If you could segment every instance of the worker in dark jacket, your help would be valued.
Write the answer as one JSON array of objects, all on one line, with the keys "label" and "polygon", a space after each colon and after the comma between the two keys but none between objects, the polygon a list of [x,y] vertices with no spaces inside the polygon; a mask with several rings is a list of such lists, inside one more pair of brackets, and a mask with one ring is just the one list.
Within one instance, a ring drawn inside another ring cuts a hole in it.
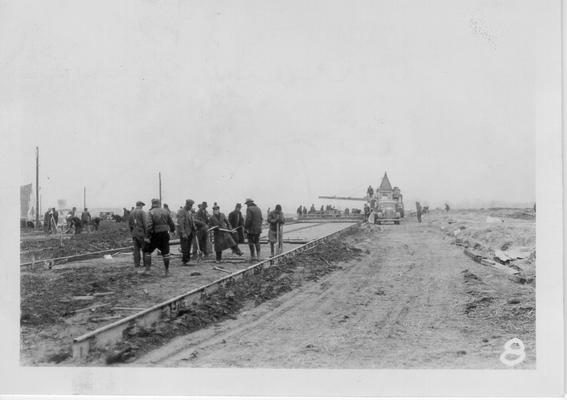
[{"label": "worker in dark jacket", "polygon": [[209,235],[208,237],[209,220],[210,216],[206,209],[208,208],[207,202],[203,201],[198,207],[198,210],[194,216],[194,221],[196,222],[197,226],[196,238],[200,249],[204,256],[207,257],[211,249],[210,246]]},{"label": "worker in dark jacket", "polygon": [[269,228],[268,239],[271,249],[271,257],[274,257],[274,247],[277,242],[277,253],[280,254],[283,249],[283,225],[285,222],[284,214],[283,214],[281,205],[277,204],[274,211],[269,214],[268,219]]},{"label": "worker in dark jacket", "polygon": [[416,214],[418,222],[421,223],[422,221],[422,207],[420,203],[418,202],[416,202]]},{"label": "worker in dark jacket", "polygon": [[52,208],[53,219],[55,223],[56,227],[58,224],[58,219],[59,215],[58,211],[54,208]]},{"label": "worker in dark jacket", "polygon": [[178,233],[180,241],[182,256],[182,262],[185,267],[190,260],[191,248],[191,244],[196,231],[196,226],[193,217],[192,209],[194,201],[190,199],[187,199],[184,207],[177,212]]},{"label": "worker in dark jacket", "polygon": [[165,269],[165,275],[167,276],[169,272],[170,256],[169,240],[170,240],[169,232],[175,232],[175,226],[169,212],[162,208],[159,199],[153,199],[151,208],[149,212],[148,221],[146,228],[146,232],[150,237],[146,236],[144,252],[144,273],[149,274],[151,263],[151,254],[155,249],[159,249],[162,255]]},{"label": "worker in dark jacket", "polygon": [[91,216],[87,208],[84,208],[84,210],[81,216],[81,223],[83,227],[88,231],[86,232],[90,232],[90,230]]},{"label": "worker in dark jacket", "polygon": [[260,235],[262,231],[262,223],[263,219],[261,210],[254,202],[252,199],[248,198],[245,202],[247,206],[245,222],[244,226],[247,233],[248,242],[251,256],[250,261],[260,260]]},{"label": "worker in dark jacket", "polygon": [[98,231],[100,225],[101,219],[100,217],[96,217],[92,219],[92,225],[94,230],[97,231]]},{"label": "worker in dark jacket", "polygon": [[146,205],[141,201],[136,201],[136,207],[133,211],[129,213],[129,218],[128,223],[133,242],[133,249],[134,267],[139,269],[141,262],[141,255],[143,251],[145,243],[145,239],[149,236],[146,230],[149,223],[147,214],[142,208]]},{"label": "worker in dark jacket", "polygon": [[211,228],[214,228],[214,248],[216,255],[216,263],[220,262],[222,258],[222,251],[226,249],[231,248],[234,253],[240,256],[243,254],[238,247],[237,243],[234,240],[230,231],[232,230],[230,222],[224,214],[220,212],[220,208],[216,203],[213,207],[213,214],[210,218],[209,221]]},{"label": "worker in dark jacket", "polygon": [[241,212],[242,205],[239,203],[237,203],[234,210],[229,214],[228,219],[231,226],[237,231],[233,233],[233,238],[237,244],[243,243],[245,242],[244,237],[244,220],[243,216]]},{"label": "worker in dark jacket", "polygon": [[44,215],[43,228],[45,233],[51,233],[51,211],[49,208],[48,211],[46,211]]},{"label": "worker in dark jacket", "polygon": [[367,222],[368,222],[370,213],[371,211],[370,207],[367,205],[369,204],[365,204],[364,207],[364,221]]}]

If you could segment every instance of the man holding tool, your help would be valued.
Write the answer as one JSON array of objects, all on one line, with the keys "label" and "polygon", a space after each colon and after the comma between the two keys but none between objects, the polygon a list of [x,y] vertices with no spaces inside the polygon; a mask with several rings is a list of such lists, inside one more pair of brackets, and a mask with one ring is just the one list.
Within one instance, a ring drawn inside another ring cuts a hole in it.
[{"label": "man holding tool", "polygon": [[184,207],[177,213],[178,230],[178,234],[180,238],[180,242],[182,255],[182,265],[187,266],[190,260],[191,250],[191,244],[196,231],[196,226],[193,218],[192,209],[194,202],[192,199],[187,199]]},{"label": "man holding tool", "polygon": [[230,223],[224,214],[220,213],[220,208],[216,203],[213,207],[213,214],[210,218],[209,221],[211,228],[214,232],[214,248],[216,255],[216,262],[219,263],[222,258],[222,251],[226,249],[231,248],[234,253],[240,256],[243,254],[234,240],[232,236],[233,231],[231,227]]},{"label": "man holding tool", "polygon": [[283,247],[283,224],[285,223],[285,219],[282,210],[281,205],[277,204],[274,211],[270,212],[268,218],[269,230],[268,239],[270,244],[271,250],[271,257],[274,257],[274,246],[277,242],[277,254],[281,254]]},{"label": "man holding tool", "polygon": [[250,261],[256,261],[260,259],[260,235],[262,231],[262,223],[263,219],[261,210],[254,202],[252,199],[248,198],[245,202],[247,206],[245,221],[244,227],[247,233],[248,244],[250,249]]}]

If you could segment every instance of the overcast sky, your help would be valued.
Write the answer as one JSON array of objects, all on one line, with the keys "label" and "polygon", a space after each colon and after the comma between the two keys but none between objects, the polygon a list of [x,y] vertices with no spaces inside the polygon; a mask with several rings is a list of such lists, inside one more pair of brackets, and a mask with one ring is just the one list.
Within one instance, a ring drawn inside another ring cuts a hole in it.
[{"label": "overcast sky", "polygon": [[5,62],[0,68],[7,79],[1,94],[19,116],[17,128],[21,136],[21,184],[35,182],[35,145],[40,147],[42,206],[56,205],[56,199],[67,199],[70,205],[82,206],[83,185],[87,187],[88,207],[132,207],[137,199],[147,202],[158,194],[158,171],[162,172],[164,200],[175,210],[187,199],[220,203],[224,211],[252,196],[264,210],[279,202],[290,212],[300,204],[323,204],[318,194],[363,196],[369,184],[377,186],[386,170],[393,185],[400,187],[408,203],[417,200],[435,205],[442,202],[489,201],[533,202],[535,198],[535,44],[537,1],[399,1],[292,1],[66,1],[11,2],[3,7],[0,37],[9,32],[11,40],[0,40]]}]

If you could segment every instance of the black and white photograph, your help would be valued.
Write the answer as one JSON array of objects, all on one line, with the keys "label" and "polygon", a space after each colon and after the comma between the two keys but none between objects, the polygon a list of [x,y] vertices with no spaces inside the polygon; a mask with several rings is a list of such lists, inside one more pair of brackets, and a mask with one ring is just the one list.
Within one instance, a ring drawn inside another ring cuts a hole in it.
[{"label": "black and white photograph", "polygon": [[14,1],[0,1],[0,117],[6,138],[2,169],[9,195],[1,202],[6,214],[1,296],[6,358],[1,368],[17,378],[1,385],[2,393],[55,394],[342,395],[563,395],[564,324],[563,301],[563,185],[561,1],[521,0],[381,0],[279,1],[238,0]]}]

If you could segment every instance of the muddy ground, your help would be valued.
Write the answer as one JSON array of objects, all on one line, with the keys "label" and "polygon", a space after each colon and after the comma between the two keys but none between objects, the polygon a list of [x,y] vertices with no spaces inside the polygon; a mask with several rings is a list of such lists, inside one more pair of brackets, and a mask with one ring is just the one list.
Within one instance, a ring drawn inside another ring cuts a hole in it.
[{"label": "muddy ground", "polygon": [[76,255],[105,250],[131,246],[132,242],[127,225],[126,223],[119,223],[104,220],[100,222],[99,230],[88,233],[84,231],[78,235],[65,234],[61,235],[57,234],[48,235],[44,234],[32,235],[22,234],[20,242],[20,262],[22,263],[31,261],[33,256],[37,260],[41,260]]},{"label": "muddy ground", "polygon": [[[521,339],[525,346],[526,359],[514,368],[534,368],[536,364],[535,331],[535,283],[520,284],[511,279],[507,271],[478,264],[463,254],[463,249],[452,244],[452,239],[442,229],[447,214],[430,214],[421,225],[408,218],[401,226],[367,226],[362,236],[344,238],[346,243],[362,250],[360,259],[346,260],[338,263],[338,269],[315,282],[308,282],[292,291],[256,306],[245,305],[235,317],[177,339],[133,361],[136,365],[186,367],[344,368],[510,368],[499,361],[506,342],[513,338]],[[486,215],[478,210],[472,219],[482,219]],[[461,220],[464,216],[452,211],[450,217]],[[525,236],[533,231],[526,226]]]},{"label": "muddy ground", "polygon": [[525,249],[528,256],[524,258],[506,262],[505,265],[516,272],[517,279],[531,283],[535,280],[535,265],[536,255],[535,212],[531,209],[507,209],[498,208],[482,210],[464,210],[457,213],[446,213],[440,212],[425,216],[424,220],[439,226],[451,243],[461,246],[490,260],[495,260],[496,251],[507,251],[519,248]]},{"label": "muddy ground", "polygon": [[[214,264],[212,258],[197,262],[193,260],[187,268],[181,265],[178,245],[171,245],[172,257],[169,277],[164,277],[162,259],[155,252],[153,257],[152,276],[139,275],[141,271],[134,268],[131,253],[125,253],[106,259],[101,256],[93,259],[56,265],[49,269],[39,264],[33,268],[27,267],[21,269],[21,357],[24,364],[39,364],[69,362],[72,339],[101,326],[108,324],[177,295],[207,284],[229,273],[245,268],[250,265],[247,245],[240,245],[245,256],[237,257],[225,251],[222,265]],[[336,231],[349,225],[336,223],[323,226],[316,224],[300,224],[287,227],[284,234],[289,238],[313,238]],[[284,252],[300,245],[284,243]],[[263,245],[263,255],[268,255],[268,245]],[[212,269],[218,267],[223,270]]]},{"label": "muddy ground", "polygon": [[[523,210],[498,210],[508,215],[497,225],[486,222],[488,210],[432,212],[419,225],[410,217],[399,226],[366,226],[357,233],[298,257],[286,264],[210,296],[204,304],[191,307],[172,323],[159,323],[150,330],[136,329],[128,331],[121,345],[96,354],[90,363],[95,364],[228,367],[385,368],[505,368],[499,360],[505,342],[514,337],[520,338],[526,346],[527,359],[515,368],[535,367],[535,279],[520,285],[507,270],[480,265],[464,255],[451,232],[457,224],[489,254],[491,250],[506,245],[535,246],[535,219],[528,217],[510,217],[523,214]],[[143,308],[224,275],[207,267],[198,270],[175,268],[170,278],[142,277],[121,261],[83,262],[79,266],[37,274],[22,272],[22,363],[28,365],[69,364],[71,338],[134,312],[113,307]],[[222,266],[233,271],[245,266],[235,261]],[[527,264],[535,276],[535,250]],[[90,296],[80,301],[72,296]]]}]

